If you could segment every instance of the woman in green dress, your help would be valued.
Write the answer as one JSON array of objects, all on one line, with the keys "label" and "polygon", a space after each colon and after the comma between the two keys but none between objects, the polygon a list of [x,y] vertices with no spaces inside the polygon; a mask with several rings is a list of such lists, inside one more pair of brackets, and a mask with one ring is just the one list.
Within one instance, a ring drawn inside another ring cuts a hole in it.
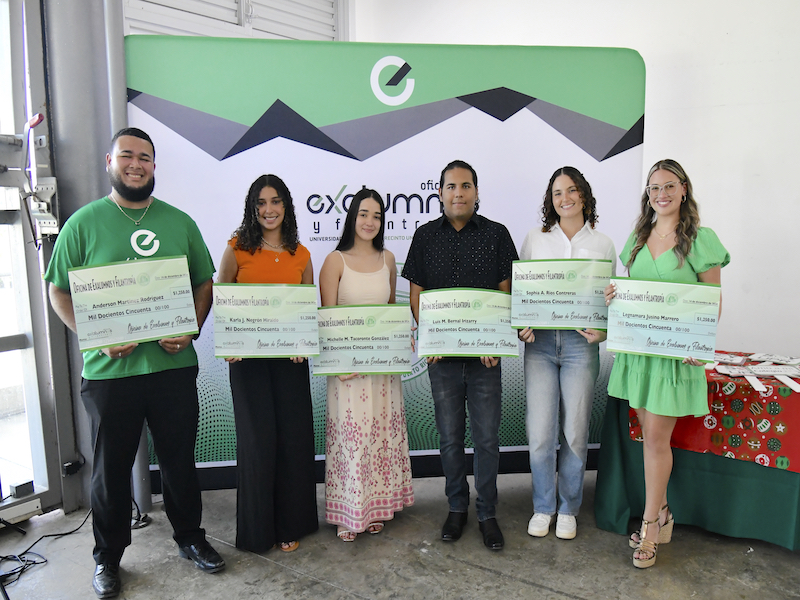
[{"label": "woman in green dress", "polygon": [[[670,542],[674,518],[668,507],[666,494],[673,463],[670,439],[678,417],[689,415],[702,416],[708,413],[707,388],[703,364],[691,357],[681,360],[619,353],[615,359],[608,386],[609,395],[627,400],[637,413],[643,432],[643,453],[645,477],[645,505],[641,529],[630,537],[630,545],[634,548],[633,565],[639,568],[651,567],[655,562],[658,543]],[[649,171],[647,185],[641,199],[641,214],[620,255],[631,277],[685,283],[699,282],[721,284],[721,267],[730,261],[729,254],[711,229],[700,227],[698,207],[693,195],[692,184],[682,167],[674,160],[667,159],[656,163]],[[615,289],[612,283],[605,290],[606,305],[613,301]]]}]

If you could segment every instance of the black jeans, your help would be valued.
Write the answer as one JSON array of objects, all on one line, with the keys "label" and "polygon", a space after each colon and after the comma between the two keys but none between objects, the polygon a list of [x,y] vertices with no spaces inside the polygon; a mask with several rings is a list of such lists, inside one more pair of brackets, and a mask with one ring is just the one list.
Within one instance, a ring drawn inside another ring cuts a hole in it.
[{"label": "black jeans", "polygon": [[131,542],[130,522],[131,516],[131,471],[145,418],[148,424],[160,465],[165,509],[174,531],[173,537],[179,545],[197,543],[205,538],[204,530],[200,528],[202,508],[199,483],[195,469],[194,453],[199,413],[196,385],[198,368],[194,366],[138,376],[105,380],[82,380],[81,397],[90,418],[94,453],[91,487],[91,502],[95,540],[94,556],[96,563],[118,563],[125,549]]}]

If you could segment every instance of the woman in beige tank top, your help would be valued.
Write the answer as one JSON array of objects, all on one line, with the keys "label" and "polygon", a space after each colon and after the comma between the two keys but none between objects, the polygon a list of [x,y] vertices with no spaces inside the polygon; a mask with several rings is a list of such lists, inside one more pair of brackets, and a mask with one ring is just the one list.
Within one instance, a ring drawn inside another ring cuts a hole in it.
[{"label": "woman in beige tank top", "polygon": [[[364,375],[353,374],[328,377],[326,433],[326,521],[337,526],[337,534],[343,541],[352,542],[360,532],[379,533],[395,513],[414,503],[401,379],[399,375]],[[327,257],[320,272],[320,291],[323,306],[370,304],[394,304],[397,272],[393,254],[383,248],[385,213],[380,195],[373,190],[363,189],[353,197],[337,249]]]}]

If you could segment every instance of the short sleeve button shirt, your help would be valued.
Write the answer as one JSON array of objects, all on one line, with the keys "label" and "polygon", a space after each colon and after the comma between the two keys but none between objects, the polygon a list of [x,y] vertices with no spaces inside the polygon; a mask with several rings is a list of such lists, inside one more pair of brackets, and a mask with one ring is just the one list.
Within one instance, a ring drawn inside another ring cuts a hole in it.
[{"label": "short sleeve button shirt", "polygon": [[506,227],[474,213],[471,218],[460,231],[456,231],[447,218],[443,216],[420,227],[415,234],[402,273],[403,277],[425,289],[435,289],[455,287],[468,287],[488,289],[498,289],[498,284],[511,277],[512,261],[517,260],[518,256],[512,239]]}]

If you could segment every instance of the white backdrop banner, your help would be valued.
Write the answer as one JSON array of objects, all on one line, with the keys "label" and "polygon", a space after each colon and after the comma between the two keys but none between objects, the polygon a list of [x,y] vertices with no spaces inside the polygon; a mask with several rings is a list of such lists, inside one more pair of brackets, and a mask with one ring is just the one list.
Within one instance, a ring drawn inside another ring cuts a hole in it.
[{"label": "white backdrop banner", "polygon": [[[281,176],[292,193],[301,242],[310,249],[316,273],[340,236],[350,199],[364,185],[381,193],[386,207],[386,246],[396,254],[400,271],[416,227],[441,215],[438,186],[441,169],[454,158],[467,161],[477,170],[481,214],[506,225],[519,248],[528,230],[541,226],[541,203],[552,172],[566,164],[578,168],[590,183],[597,201],[598,229],[611,237],[620,251],[637,215],[641,186],[645,70],[641,57],[634,50],[607,48],[459,46],[308,42],[148,36],[130,36],[126,40],[130,124],[148,131],[156,144],[156,195],[194,217],[217,264],[232,232],[241,223],[245,196],[252,181],[266,172]],[[424,361],[417,359],[404,387],[412,451],[439,448]],[[521,359],[503,359],[503,425],[500,442],[505,446],[525,446],[525,401]],[[232,413],[224,366],[214,363],[210,326],[205,328],[198,350],[201,356],[201,396],[215,419]],[[313,378],[317,452],[324,452],[325,378]],[[227,443],[209,442],[204,452],[201,426],[198,461],[221,461],[235,457]],[[398,302],[408,302],[408,282],[398,277]],[[598,426],[592,426],[593,442],[599,438]]]}]

